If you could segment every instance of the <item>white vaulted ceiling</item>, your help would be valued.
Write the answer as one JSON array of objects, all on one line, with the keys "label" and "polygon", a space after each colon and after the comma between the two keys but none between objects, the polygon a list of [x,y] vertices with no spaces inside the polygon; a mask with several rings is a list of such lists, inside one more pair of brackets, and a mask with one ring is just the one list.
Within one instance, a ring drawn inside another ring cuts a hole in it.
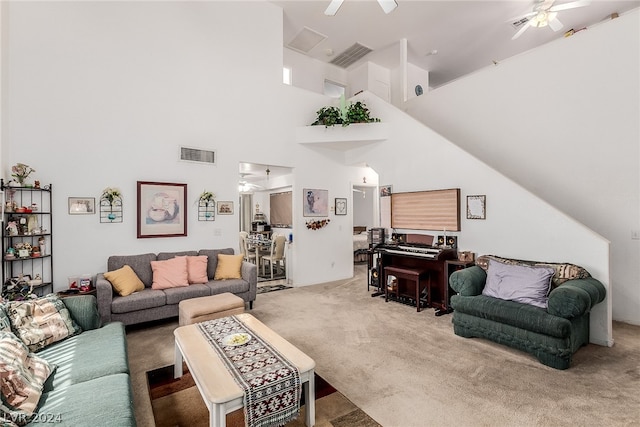
[{"label": "white vaulted ceiling", "polygon": [[[398,7],[386,15],[376,0],[345,0],[334,17],[323,14],[331,1],[302,0],[290,1],[275,0],[271,2],[283,8],[283,35],[285,48],[306,26],[308,31],[325,36],[314,39],[314,45],[305,54],[321,61],[329,63],[338,55],[356,43],[373,50],[349,67],[354,67],[367,60],[391,69],[399,65],[399,47],[401,39],[406,39],[408,48],[408,62],[429,71],[430,87],[436,87],[460,77],[563,36],[569,30],[580,30],[609,19],[614,12],[620,14],[640,6],[640,1],[592,0],[588,6],[559,11],[557,18],[564,26],[555,32],[548,26],[541,28],[529,28],[515,40],[511,39],[519,30],[512,25],[512,19],[534,9],[535,1],[515,1],[397,0]],[[556,0],[554,6],[570,3],[574,0]]]}]

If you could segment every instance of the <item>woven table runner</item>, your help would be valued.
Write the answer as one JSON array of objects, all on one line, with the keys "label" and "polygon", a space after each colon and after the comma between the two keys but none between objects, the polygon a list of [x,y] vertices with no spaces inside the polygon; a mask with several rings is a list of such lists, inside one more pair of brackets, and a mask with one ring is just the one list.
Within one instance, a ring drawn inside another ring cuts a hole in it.
[{"label": "woven table runner", "polygon": [[[300,409],[301,386],[299,370],[274,348],[235,316],[231,316],[198,323],[198,328],[217,353],[238,385],[244,390],[244,406],[245,424],[250,427],[273,426],[280,426],[297,417]],[[247,333],[252,337],[246,344],[233,346],[223,344],[223,338],[235,333]]]}]

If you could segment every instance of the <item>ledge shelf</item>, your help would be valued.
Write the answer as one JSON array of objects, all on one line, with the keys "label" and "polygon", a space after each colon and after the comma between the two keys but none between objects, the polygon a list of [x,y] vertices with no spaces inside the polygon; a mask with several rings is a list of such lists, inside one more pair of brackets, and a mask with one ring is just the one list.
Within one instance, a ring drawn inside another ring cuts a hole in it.
[{"label": "ledge shelf", "polygon": [[366,123],[352,124],[344,127],[340,125],[326,127],[321,125],[300,127],[296,128],[295,139],[297,143],[304,144],[314,144],[336,149],[346,150],[359,147],[365,145],[382,141],[388,138],[389,134],[389,123]]}]

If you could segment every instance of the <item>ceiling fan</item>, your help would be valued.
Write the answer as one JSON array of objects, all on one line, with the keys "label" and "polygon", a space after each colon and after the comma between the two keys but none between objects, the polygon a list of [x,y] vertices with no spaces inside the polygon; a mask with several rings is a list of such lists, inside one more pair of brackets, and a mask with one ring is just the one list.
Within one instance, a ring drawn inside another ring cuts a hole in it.
[{"label": "ceiling fan", "polygon": [[557,18],[558,12],[564,10],[587,6],[591,3],[591,0],[579,0],[554,6],[554,0],[537,0],[533,6],[533,10],[517,17],[512,18],[511,22],[522,20],[526,22],[512,38],[514,40],[521,36],[530,26],[538,28],[548,26],[554,31],[560,30],[563,25]]},{"label": "ceiling fan", "polygon": [[[377,0],[379,4],[385,13],[388,14],[394,10],[397,6],[397,2],[394,0]],[[330,16],[334,16],[342,4],[344,0],[332,0],[331,2],[323,14]]]},{"label": "ceiling fan", "polygon": [[241,178],[238,183],[239,185],[239,191],[242,192],[247,192],[255,190],[260,190],[264,189],[264,187],[260,185],[249,182],[244,178],[249,175],[254,175],[250,173],[240,173],[240,178]]}]

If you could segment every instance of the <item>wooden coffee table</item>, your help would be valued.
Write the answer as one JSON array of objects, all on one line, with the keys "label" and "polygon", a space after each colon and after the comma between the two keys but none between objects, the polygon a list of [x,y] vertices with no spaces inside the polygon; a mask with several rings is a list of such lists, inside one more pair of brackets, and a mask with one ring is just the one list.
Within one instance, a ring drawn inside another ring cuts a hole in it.
[{"label": "wooden coffee table", "polygon": [[[217,426],[224,427],[226,423],[226,414],[243,407],[244,390],[237,384],[211,345],[205,338],[196,324],[178,327],[174,332],[175,340],[175,354],[174,377],[179,379],[183,374],[183,359],[187,366],[210,413],[210,426]],[[276,349],[290,362],[298,368],[305,398],[305,424],[310,427],[315,424],[315,392],[314,375],[315,361],[305,354],[265,325],[250,314],[244,313],[235,316],[269,344]]]}]

